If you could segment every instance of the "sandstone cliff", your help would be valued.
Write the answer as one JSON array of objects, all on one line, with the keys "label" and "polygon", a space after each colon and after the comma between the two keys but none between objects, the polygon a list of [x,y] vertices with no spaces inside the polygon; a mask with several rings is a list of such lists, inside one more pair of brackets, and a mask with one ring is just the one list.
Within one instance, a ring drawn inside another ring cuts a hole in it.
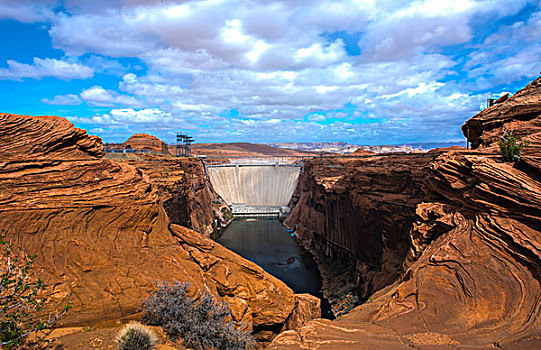
[{"label": "sandstone cliff", "polygon": [[[0,114],[0,225],[6,237],[28,254],[37,254],[36,271],[49,283],[52,302],[63,303],[69,299],[74,307],[62,321],[66,324],[84,324],[132,315],[139,310],[141,301],[153,288],[156,281],[190,281],[194,293],[206,289],[230,303],[235,319],[248,322],[268,340],[272,335],[267,330],[278,331],[290,318],[309,317],[305,297],[296,297],[287,286],[258,267],[196,232],[170,223],[165,211],[158,201],[158,192],[141,171],[132,165],[102,158],[101,139],[87,135],[85,131],[75,128],[65,119],[54,117],[34,117]],[[297,305],[303,306],[295,312]]]},{"label": "sandstone cliff", "polygon": [[[331,167],[319,166],[317,175],[309,166],[304,182],[314,182],[316,194],[307,194],[305,188],[299,195],[299,203],[307,204],[290,220],[305,231],[298,232],[301,237],[313,229],[338,251],[347,251],[359,262],[387,245],[389,229],[394,227],[394,238],[406,245],[400,274],[399,261],[395,261],[395,279],[388,275],[392,283],[387,286],[372,284],[374,293],[367,302],[334,321],[315,320],[296,332],[289,331],[281,334],[270,349],[478,349],[493,348],[516,349],[541,349],[541,185],[540,138],[541,91],[539,78],[509,99],[480,113],[465,123],[463,130],[476,151],[453,151],[434,156],[421,177],[403,180],[408,175],[398,173],[390,180],[388,169],[394,169],[392,158],[379,166],[382,177],[372,176],[370,183],[364,180],[377,170],[365,165],[356,166],[356,176],[346,160],[338,161]],[[517,163],[505,163],[494,146],[507,129],[532,141]],[[343,214],[333,226],[357,223],[363,227],[346,235],[339,230],[328,230],[320,213],[328,210],[336,200],[338,191],[342,192]],[[371,225],[363,220],[370,209],[375,222],[390,222],[386,225]],[[382,264],[375,266],[376,276],[385,272]],[[387,185],[380,188],[381,179],[386,179]],[[405,182],[404,190],[393,189]],[[360,192],[365,200],[356,199]]]},{"label": "sandstone cliff", "polygon": [[335,315],[341,315],[379,289],[394,281],[400,274],[403,260],[409,250],[408,230],[414,220],[416,206],[427,198],[421,186],[429,173],[429,163],[435,159],[436,154],[401,154],[397,155],[377,155],[365,157],[315,159],[305,164],[303,176],[297,189],[298,202],[286,222],[288,226],[296,228],[296,233],[304,246],[314,253],[323,276],[324,293],[331,303]]},{"label": "sandstone cliff", "polygon": [[201,160],[195,158],[175,157],[170,155],[135,153],[110,153],[105,157],[121,162],[125,162],[138,168],[158,190],[159,198],[171,222],[194,230],[208,237],[216,235],[219,230],[229,224],[233,217],[229,208],[225,202],[214,190],[205,172]]}]

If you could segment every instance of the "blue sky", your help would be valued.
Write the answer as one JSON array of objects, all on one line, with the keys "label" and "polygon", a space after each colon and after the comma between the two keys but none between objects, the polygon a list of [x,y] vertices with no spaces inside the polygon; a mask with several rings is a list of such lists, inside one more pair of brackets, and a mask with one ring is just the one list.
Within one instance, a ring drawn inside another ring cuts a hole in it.
[{"label": "blue sky", "polygon": [[394,144],[414,142],[462,141],[460,125],[480,110],[487,99],[509,92],[514,93],[539,75],[541,68],[541,1],[511,0],[502,1],[444,0],[403,1],[337,0],[239,1],[224,0],[180,1],[156,0],[44,0],[24,1],[0,0],[0,112],[33,115],[59,115],[109,142],[123,142],[133,133],[146,132],[172,143],[177,130],[187,132],[199,142],[305,142],[342,141],[358,144]]}]

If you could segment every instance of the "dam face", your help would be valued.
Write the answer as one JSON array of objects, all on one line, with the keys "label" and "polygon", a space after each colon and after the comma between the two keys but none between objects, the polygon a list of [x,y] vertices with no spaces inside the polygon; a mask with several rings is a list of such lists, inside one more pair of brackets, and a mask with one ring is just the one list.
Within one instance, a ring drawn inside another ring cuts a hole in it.
[{"label": "dam face", "polygon": [[215,190],[229,205],[236,204],[244,204],[251,207],[277,207],[286,206],[291,198],[296,187],[301,167],[295,166],[269,165],[258,165],[256,166],[235,166],[213,167],[208,168],[208,172],[212,184]]}]

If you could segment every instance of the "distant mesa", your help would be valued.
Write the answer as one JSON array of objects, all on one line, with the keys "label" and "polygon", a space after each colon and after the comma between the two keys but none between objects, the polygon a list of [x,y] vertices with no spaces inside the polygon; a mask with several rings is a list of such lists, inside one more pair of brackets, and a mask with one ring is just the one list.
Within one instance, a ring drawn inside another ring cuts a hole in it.
[{"label": "distant mesa", "polygon": [[350,154],[353,156],[371,155],[377,154],[375,152],[369,151],[362,148],[360,148],[358,149],[352,153]]},{"label": "distant mesa", "polygon": [[127,141],[122,144],[126,149],[130,149],[134,151],[150,152],[155,153],[166,153],[167,148],[165,142],[154,136],[142,133],[138,133],[131,136]]},{"label": "distant mesa", "polygon": [[453,151],[463,150],[466,148],[459,146],[451,146],[449,147],[441,147],[432,149],[427,152],[428,153],[430,154],[435,153]]},{"label": "distant mesa", "polygon": [[388,145],[367,145],[351,144],[343,142],[303,142],[273,143],[268,145],[281,148],[286,148],[316,153],[316,155],[325,154],[348,154],[355,155],[364,154],[358,149],[362,149],[374,153],[368,153],[366,154],[381,153],[414,153],[425,152],[432,149],[454,146],[461,143],[465,146],[465,142],[457,141],[452,142],[433,142],[411,143]]},{"label": "distant mesa", "polygon": [[128,140],[123,143],[105,143],[104,148],[105,152],[128,152],[151,153],[158,153],[165,154],[169,153],[168,148],[165,142],[154,136],[148,134],[142,133],[138,133],[131,136]]}]

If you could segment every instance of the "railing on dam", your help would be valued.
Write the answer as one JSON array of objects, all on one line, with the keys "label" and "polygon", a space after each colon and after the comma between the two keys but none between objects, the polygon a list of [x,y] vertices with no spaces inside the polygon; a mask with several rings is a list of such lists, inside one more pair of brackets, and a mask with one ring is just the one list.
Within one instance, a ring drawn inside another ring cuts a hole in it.
[{"label": "railing on dam", "polygon": [[231,207],[232,212],[235,217],[240,216],[252,216],[273,217],[277,217],[281,215],[282,211],[280,207],[264,207],[260,206],[256,207],[246,206],[245,204],[241,204],[233,203]]},{"label": "railing on dam", "polygon": [[300,156],[265,156],[243,157],[226,157],[214,156],[212,157],[200,157],[207,168],[241,166],[267,166],[272,165],[301,167],[304,161],[304,160],[313,158],[314,157]]}]

